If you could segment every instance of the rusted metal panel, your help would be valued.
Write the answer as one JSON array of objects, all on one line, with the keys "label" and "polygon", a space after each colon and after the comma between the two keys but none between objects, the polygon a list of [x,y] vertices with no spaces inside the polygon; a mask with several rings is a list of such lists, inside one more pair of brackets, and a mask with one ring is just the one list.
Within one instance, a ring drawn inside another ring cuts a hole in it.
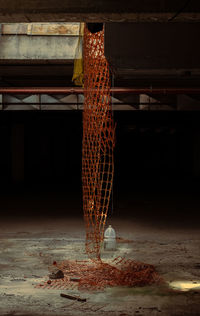
[{"label": "rusted metal panel", "polygon": [[2,35],[28,35],[47,36],[78,36],[79,34],[79,29],[80,23],[4,23],[6,24],[2,24]]},{"label": "rusted metal panel", "polygon": [[30,23],[32,24],[28,24],[28,28],[27,33],[29,35],[57,35],[78,36],[79,34],[79,23],[62,23],[64,24],[56,23]]},{"label": "rusted metal panel", "polygon": [[15,35],[13,34],[17,35],[19,34],[20,35],[26,35],[27,33],[27,23],[5,23],[7,24],[2,24],[2,28],[1,33],[3,35]]}]

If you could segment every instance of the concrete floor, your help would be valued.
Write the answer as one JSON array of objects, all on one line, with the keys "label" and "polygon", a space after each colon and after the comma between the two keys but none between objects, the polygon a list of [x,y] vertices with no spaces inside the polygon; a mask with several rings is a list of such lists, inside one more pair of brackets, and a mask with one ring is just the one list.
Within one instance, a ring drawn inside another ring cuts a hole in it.
[{"label": "concrete floor", "polygon": [[[171,315],[175,316],[184,315],[200,315],[200,290],[182,291],[173,290],[168,285],[137,288],[114,288],[99,292],[89,293],[76,291],[36,289],[35,285],[47,279],[48,272],[48,266],[52,264],[53,260],[76,259],[80,260],[87,259],[84,247],[84,224],[81,218],[58,218],[54,217],[50,218],[15,218],[11,217],[2,219],[0,225],[0,315],[83,315],[117,315],[121,316],[136,315]],[[116,230],[117,236],[134,241],[130,243],[119,243],[116,252],[103,252],[102,257],[107,260],[119,256],[123,256],[155,265],[158,271],[167,282],[182,280],[185,281],[200,282],[200,234],[199,229],[166,227],[153,224],[149,222],[145,224],[140,221],[116,218],[110,221]],[[78,295],[87,299],[86,303],[77,302],[60,297],[60,292]]]}]

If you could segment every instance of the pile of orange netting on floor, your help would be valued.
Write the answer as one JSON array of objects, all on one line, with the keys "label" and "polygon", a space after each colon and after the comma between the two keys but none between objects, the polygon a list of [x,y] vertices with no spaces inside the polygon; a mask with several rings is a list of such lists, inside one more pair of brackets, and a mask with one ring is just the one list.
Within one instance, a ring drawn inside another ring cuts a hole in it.
[{"label": "pile of orange netting on floor", "polygon": [[37,288],[64,289],[68,290],[70,289],[74,289],[90,291],[102,290],[107,287],[124,286],[132,287],[137,286],[143,286],[147,285],[158,284],[162,282],[162,280],[152,265],[147,264],[125,259],[120,257],[119,257],[108,263],[103,262],[81,261],[69,261],[67,260],[56,264],[57,268],[63,271],[64,275],[64,278],[55,280],[47,281],[38,285],[37,284]]}]

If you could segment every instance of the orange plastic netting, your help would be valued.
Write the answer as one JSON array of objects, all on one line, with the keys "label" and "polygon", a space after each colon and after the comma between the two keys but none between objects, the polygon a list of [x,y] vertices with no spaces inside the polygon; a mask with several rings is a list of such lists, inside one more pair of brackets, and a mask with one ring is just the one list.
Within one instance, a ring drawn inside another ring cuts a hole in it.
[{"label": "orange plastic netting", "polygon": [[100,245],[103,238],[105,224],[109,207],[112,188],[114,166],[113,161],[114,135],[114,128],[111,105],[110,88],[110,79],[109,66],[104,54],[104,30],[92,34],[85,26],[84,37],[84,100],[83,123],[82,168],[83,204],[84,217],[86,225],[86,252],[91,259],[100,259]]},{"label": "orange plastic netting", "polygon": [[[121,286],[137,286],[148,285],[162,282],[162,280],[152,265],[139,262],[118,257],[108,263],[101,261],[100,254],[100,249],[103,238],[105,225],[110,202],[112,187],[114,166],[113,161],[114,137],[115,133],[111,108],[110,87],[110,76],[108,63],[104,55],[104,31],[91,34],[85,26],[84,37],[84,91],[83,132],[82,164],[83,205],[85,224],[86,222],[86,252],[91,260],[79,261],[66,260],[59,263],[54,262],[53,266],[63,273],[63,277],[59,279],[44,281],[36,286],[38,288],[43,288],[91,290],[101,290],[106,287]],[[118,243],[123,241],[123,239],[118,238]]]},{"label": "orange plastic netting", "polygon": [[90,291],[99,290],[103,290],[107,287],[122,286],[127,286],[131,287],[136,286],[140,286],[156,284],[160,284],[163,280],[155,270],[154,266],[132,260],[119,257],[117,257],[108,264],[104,262],[80,261],[74,261],[66,260],[59,263],[55,263],[55,265],[58,269],[62,270],[64,274],[64,278],[55,280],[48,281],[41,283],[36,286],[37,288],[52,289],[61,289],[65,290],[74,289]]}]

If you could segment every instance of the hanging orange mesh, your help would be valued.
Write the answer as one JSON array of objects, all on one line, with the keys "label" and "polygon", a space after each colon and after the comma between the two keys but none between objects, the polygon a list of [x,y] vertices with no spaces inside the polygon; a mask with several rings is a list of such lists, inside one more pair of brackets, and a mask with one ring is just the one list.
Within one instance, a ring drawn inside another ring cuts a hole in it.
[{"label": "hanging orange mesh", "polygon": [[109,66],[104,54],[104,30],[93,34],[88,31],[87,27],[85,27],[84,38],[84,100],[83,125],[82,169],[83,199],[83,205],[84,217],[86,225],[86,252],[91,259],[100,259],[100,245],[103,238],[104,229],[111,196],[113,177],[113,158],[114,136],[114,128],[111,108],[110,85],[110,79]]},{"label": "hanging orange mesh", "polygon": [[158,284],[163,281],[152,265],[147,264],[124,258],[118,257],[109,263],[102,262],[100,258],[100,248],[103,237],[105,224],[110,201],[113,177],[113,167],[114,129],[111,109],[110,90],[110,80],[108,63],[104,55],[104,31],[92,34],[85,27],[84,38],[84,92],[83,133],[82,166],[83,198],[83,207],[86,226],[86,252],[91,260],[81,261],[65,260],[61,262],[54,262],[53,266],[62,271],[65,276],[61,279],[45,281],[35,286],[38,288],[51,289],[57,289],[102,290],[106,287],[121,286],[141,286],[154,284]]}]

